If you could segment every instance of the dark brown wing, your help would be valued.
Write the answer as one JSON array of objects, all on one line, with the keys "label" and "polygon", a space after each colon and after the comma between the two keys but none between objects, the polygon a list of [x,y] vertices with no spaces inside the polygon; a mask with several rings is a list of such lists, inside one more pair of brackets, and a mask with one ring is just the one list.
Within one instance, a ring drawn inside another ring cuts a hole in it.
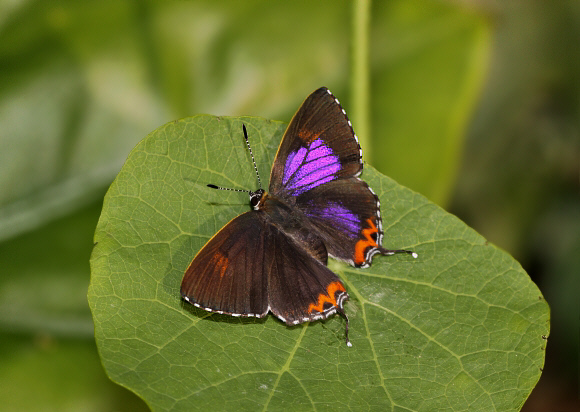
[{"label": "dark brown wing", "polygon": [[262,317],[269,311],[289,325],[326,318],[338,311],[342,313],[342,306],[348,295],[340,279],[321,262],[267,220],[266,214],[261,211],[250,211],[239,216],[231,221],[207,242],[195,257],[186,272],[181,285],[182,298],[192,304],[208,311],[236,316],[246,316]]},{"label": "dark brown wing", "polygon": [[324,87],[317,90],[307,97],[292,119],[281,141],[272,169],[269,188],[270,192],[287,198],[296,196],[328,181],[360,175],[362,168],[362,156],[360,146],[349,121],[338,100]]},{"label": "dark brown wing", "polygon": [[324,319],[338,312],[342,312],[344,302],[348,299],[348,295],[340,279],[322,263],[307,252],[288,236],[278,230],[275,226],[271,225],[267,229],[269,233],[268,237],[269,251],[267,255],[267,261],[269,268],[268,284],[270,309],[272,313],[289,325],[293,325],[309,321]]},{"label": "dark brown wing", "polygon": [[223,313],[235,316],[246,316],[262,317],[268,313],[268,277],[265,265],[267,249],[267,232],[260,212],[249,211],[233,219],[208,241],[195,257],[186,271],[181,286],[181,294],[184,300],[198,307],[212,312]]}]

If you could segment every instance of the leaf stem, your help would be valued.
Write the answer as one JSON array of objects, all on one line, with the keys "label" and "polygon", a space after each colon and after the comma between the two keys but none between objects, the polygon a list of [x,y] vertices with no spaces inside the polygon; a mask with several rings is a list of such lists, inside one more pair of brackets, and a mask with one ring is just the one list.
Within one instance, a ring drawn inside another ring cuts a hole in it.
[{"label": "leaf stem", "polygon": [[356,125],[356,131],[361,147],[366,150],[364,155],[366,163],[371,163],[370,126],[369,101],[369,40],[371,0],[355,0],[353,3],[353,10],[351,56],[351,65],[352,69],[351,76],[351,91],[353,124]]}]

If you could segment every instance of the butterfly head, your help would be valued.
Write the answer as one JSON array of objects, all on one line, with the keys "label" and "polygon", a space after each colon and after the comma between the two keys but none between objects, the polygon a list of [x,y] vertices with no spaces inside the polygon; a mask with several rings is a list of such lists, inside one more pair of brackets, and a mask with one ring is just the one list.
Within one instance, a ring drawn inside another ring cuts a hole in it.
[{"label": "butterfly head", "polygon": [[260,202],[265,193],[265,190],[260,188],[254,192],[249,192],[250,199],[250,203],[252,207],[254,210],[258,210],[260,207]]}]

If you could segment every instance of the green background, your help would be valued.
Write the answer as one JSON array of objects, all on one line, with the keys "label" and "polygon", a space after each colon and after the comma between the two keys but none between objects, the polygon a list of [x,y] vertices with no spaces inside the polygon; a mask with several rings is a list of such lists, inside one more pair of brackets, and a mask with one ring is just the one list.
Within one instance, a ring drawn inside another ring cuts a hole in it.
[{"label": "green background", "polygon": [[167,122],[198,113],[222,115],[253,115],[288,121],[305,96],[325,84],[340,98],[356,127],[370,121],[362,140],[367,161],[380,171],[454,213],[487,238],[516,257],[539,286],[552,308],[552,326],[544,375],[525,407],[531,410],[572,406],[577,392],[578,337],[577,316],[580,216],[577,196],[579,152],[579,60],[574,38],[578,38],[580,11],[575,1],[549,2],[520,0],[507,3],[492,1],[398,1],[373,3],[369,26],[369,110],[358,110],[355,87],[360,76],[351,57],[361,45],[355,41],[352,2],[138,2],[134,1],[84,2],[0,2],[0,352],[0,396],[8,410],[133,410],[146,407],[137,397],[108,381],[97,354],[86,296],[89,279],[88,259],[104,193],[132,149],[148,133]]}]

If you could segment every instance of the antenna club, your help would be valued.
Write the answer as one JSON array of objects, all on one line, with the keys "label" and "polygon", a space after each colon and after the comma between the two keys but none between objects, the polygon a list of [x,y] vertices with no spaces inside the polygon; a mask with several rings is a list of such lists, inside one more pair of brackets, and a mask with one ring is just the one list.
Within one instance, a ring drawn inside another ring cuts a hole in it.
[{"label": "antenna club", "polygon": [[248,193],[251,191],[247,190],[241,189],[228,188],[219,186],[212,184],[207,184],[208,187],[214,189],[224,190],[240,192],[244,192]]}]

